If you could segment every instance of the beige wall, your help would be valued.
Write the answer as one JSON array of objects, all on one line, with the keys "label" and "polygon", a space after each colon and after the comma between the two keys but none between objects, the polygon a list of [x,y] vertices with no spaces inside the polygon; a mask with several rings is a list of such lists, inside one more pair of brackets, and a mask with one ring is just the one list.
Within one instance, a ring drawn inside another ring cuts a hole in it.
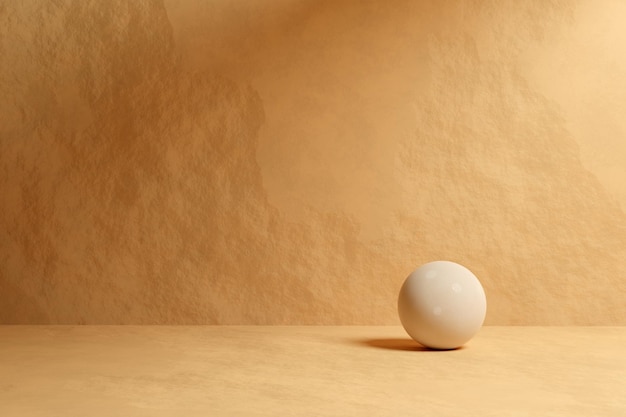
[{"label": "beige wall", "polygon": [[469,2],[268,0],[264,1],[190,0],[155,2],[128,0],[0,1],[0,323],[397,324],[396,295],[405,276],[422,263],[442,258],[460,262],[474,271],[485,285],[489,303],[487,324],[626,324],[626,71],[626,3],[619,1],[527,1]]}]

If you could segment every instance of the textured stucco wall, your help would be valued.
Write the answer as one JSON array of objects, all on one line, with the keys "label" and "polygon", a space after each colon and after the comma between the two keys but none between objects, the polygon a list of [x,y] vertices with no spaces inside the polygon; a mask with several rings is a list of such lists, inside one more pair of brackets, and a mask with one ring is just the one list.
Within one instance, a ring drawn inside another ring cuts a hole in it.
[{"label": "textured stucco wall", "polygon": [[174,1],[98,0],[0,1],[0,323],[396,324],[396,293],[407,274],[422,263],[442,258],[457,261],[472,269],[484,283],[489,303],[487,324],[626,324],[626,30],[626,3],[619,1],[535,1],[461,2],[272,0],[268,1],[186,0]]}]

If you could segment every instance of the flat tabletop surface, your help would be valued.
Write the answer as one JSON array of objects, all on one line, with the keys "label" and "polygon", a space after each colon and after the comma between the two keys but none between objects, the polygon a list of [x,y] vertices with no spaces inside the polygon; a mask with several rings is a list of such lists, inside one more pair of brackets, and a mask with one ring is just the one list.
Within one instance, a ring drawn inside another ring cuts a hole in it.
[{"label": "flat tabletop surface", "polygon": [[319,416],[626,416],[626,327],[485,327],[463,348],[451,351],[430,351],[411,341],[401,327],[374,327],[155,326],[0,326],[0,416]]}]

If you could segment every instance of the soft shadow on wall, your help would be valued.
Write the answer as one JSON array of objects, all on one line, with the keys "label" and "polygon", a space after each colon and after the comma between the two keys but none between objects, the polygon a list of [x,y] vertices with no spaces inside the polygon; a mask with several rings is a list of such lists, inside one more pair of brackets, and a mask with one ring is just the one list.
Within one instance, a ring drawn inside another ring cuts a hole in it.
[{"label": "soft shadow on wall", "polygon": [[441,2],[397,2],[392,10],[380,2],[185,2],[60,2],[53,6],[4,4],[1,25],[0,106],[11,122],[0,127],[1,228],[8,238],[0,241],[1,322],[44,323],[396,324],[395,298],[403,278],[420,263],[443,258],[463,263],[481,277],[489,298],[488,324],[624,324],[626,319],[622,306],[626,217],[606,187],[581,164],[580,136],[563,110],[537,83],[555,76],[541,66],[548,59],[537,52],[554,46],[559,31],[578,30],[577,7],[544,3],[475,5]]}]

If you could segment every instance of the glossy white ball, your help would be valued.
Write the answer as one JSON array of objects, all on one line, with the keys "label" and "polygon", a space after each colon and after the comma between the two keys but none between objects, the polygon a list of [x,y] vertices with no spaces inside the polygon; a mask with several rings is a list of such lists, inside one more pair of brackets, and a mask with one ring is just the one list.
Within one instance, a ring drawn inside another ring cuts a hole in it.
[{"label": "glossy white ball", "polygon": [[478,279],[470,270],[459,264],[448,261],[436,261],[425,264],[410,274],[406,279],[400,291],[398,302],[398,311],[401,323],[411,337],[424,346],[435,349],[455,349],[466,343],[481,329],[486,313],[486,297],[482,286]]}]

